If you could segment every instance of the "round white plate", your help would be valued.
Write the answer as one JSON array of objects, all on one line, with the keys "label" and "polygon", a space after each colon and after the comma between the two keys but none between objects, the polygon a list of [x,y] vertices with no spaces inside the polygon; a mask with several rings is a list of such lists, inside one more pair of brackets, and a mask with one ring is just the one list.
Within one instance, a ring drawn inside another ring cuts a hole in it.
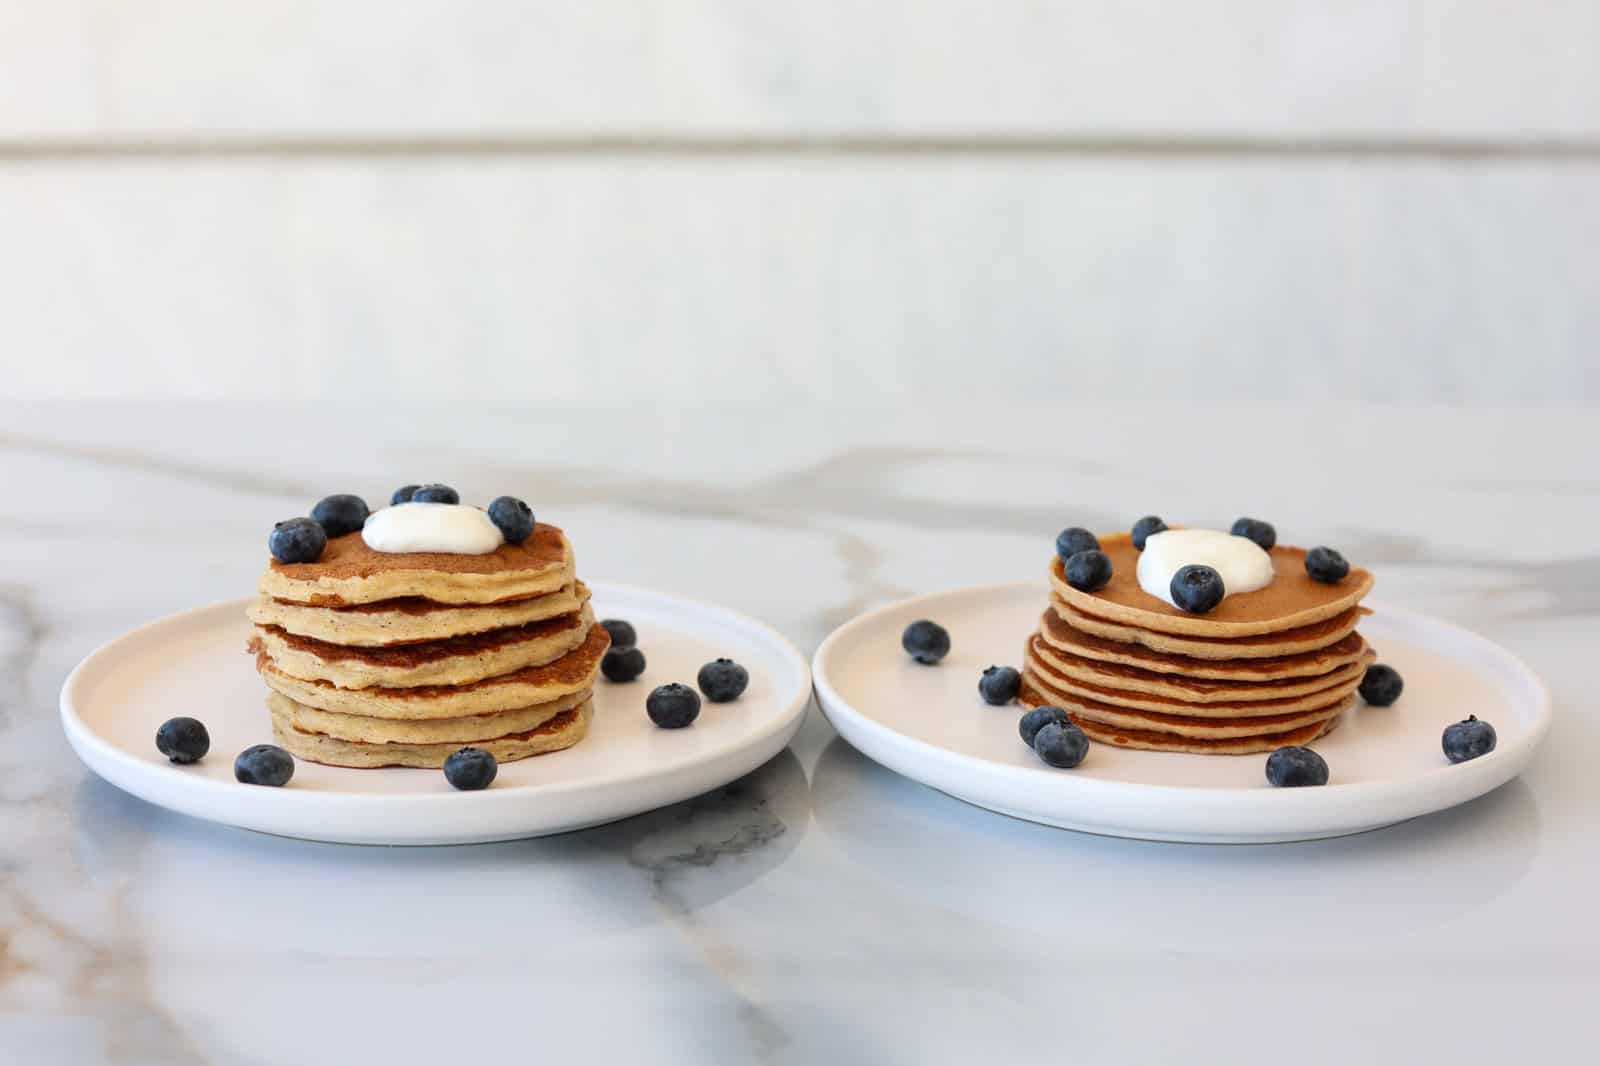
[{"label": "round white plate", "polygon": [[[292,782],[280,789],[235,783],[231,762],[240,750],[272,739],[263,686],[244,647],[250,632],[243,599],[183,612],[141,627],[96,650],[69,675],[59,701],[66,737],[85,764],[105,780],[149,802],[203,819],[274,834],[331,842],[412,845],[495,841],[550,834],[617,820],[716,789],[767,762],[784,748],[801,723],[810,695],[810,674],[803,655],[773,629],[729,609],[651,592],[593,584],[596,617],[624,617],[636,626],[648,669],[637,681],[621,685],[598,680],[595,692],[596,712],[589,735],[572,749],[504,764],[490,789],[469,794],[452,790],[439,771],[401,768],[347,770],[298,760]],[[698,720],[686,730],[661,730],[648,721],[643,704],[652,687],[676,680],[693,686],[699,666],[718,656],[732,657],[750,671],[750,687],[735,703],[704,704]],[[211,732],[211,753],[197,765],[173,766],[153,746],[160,723],[178,714],[199,718]]]},{"label": "round white plate", "polygon": [[[1360,631],[1405,681],[1403,697],[1390,709],[1355,706],[1337,731],[1313,744],[1331,766],[1329,786],[1282,790],[1266,785],[1263,756],[1211,756],[1133,751],[1095,743],[1081,766],[1070,771],[1048,768],[1023,744],[1016,731],[1021,708],[986,706],[976,693],[980,673],[991,663],[1015,665],[1048,600],[1045,586],[1029,583],[968,588],[906,600],[858,617],[831,633],[813,661],[818,703],[836,730],[862,753],[896,772],[963,800],[1020,819],[1105,835],[1188,842],[1257,843],[1311,839],[1361,832],[1460,804],[1502,785],[1523,769],[1549,728],[1550,699],[1542,683],[1518,658],[1481,637],[1429,617],[1376,605]],[[1443,727],[1473,714],[1495,725],[1498,749],[1476,760],[1451,766],[1440,752]],[[903,627],[921,617],[941,622],[952,635],[952,652],[931,668],[914,663],[899,647]]]}]

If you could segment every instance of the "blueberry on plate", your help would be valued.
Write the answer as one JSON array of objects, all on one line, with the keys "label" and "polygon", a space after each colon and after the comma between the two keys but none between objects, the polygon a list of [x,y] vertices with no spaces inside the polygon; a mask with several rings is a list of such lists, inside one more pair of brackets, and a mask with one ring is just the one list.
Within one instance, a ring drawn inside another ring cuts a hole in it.
[{"label": "blueberry on plate", "polygon": [[1403,691],[1403,679],[1396,669],[1384,664],[1375,664],[1368,667],[1359,686],[1360,695],[1369,706],[1387,707],[1395,703]]},{"label": "blueberry on plate", "polygon": [[332,538],[358,531],[362,528],[369,514],[368,506],[361,497],[351,494],[335,494],[322,499],[312,509],[310,518],[321,525],[327,537]]},{"label": "blueberry on plate", "polygon": [[1329,584],[1336,583],[1343,579],[1349,572],[1349,564],[1338,551],[1324,546],[1318,546],[1311,549],[1305,554],[1304,565],[1309,576],[1316,581]]},{"label": "blueberry on plate", "polygon": [[616,619],[604,619],[600,623],[610,636],[613,648],[623,648],[632,647],[637,644],[637,636],[636,631],[632,624],[624,620]]},{"label": "blueberry on plate", "polygon": [[1168,528],[1165,522],[1158,516],[1150,515],[1141,518],[1132,525],[1131,532],[1131,542],[1136,549],[1142,552],[1148,537],[1154,534],[1162,532]]},{"label": "blueberry on plate", "polygon": [[191,717],[175,717],[164,722],[159,728],[156,735],[156,745],[159,751],[174,763],[183,764],[195,763],[209,752],[210,740],[206,727],[199,721]]},{"label": "blueberry on plate", "polygon": [[697,675],[697,686],[709,702],[716,703],[730,702],[737,699],[747,688],[749,681],[748,670],[728,658],[719,658],[701,667]]},{"label": "blueberry on plate", "polygon": [[459,495],[455,489],[442,484],[431,483],[418,487],[412,494],[410,502],[427,502],[449,504],[459,504]]},{"label": "blueberry on plate", "polygon": [[699,714],[701,703],[699,695],[687,686],[677,683],[671,683],[659,687],[651,692],[646,701],[647,714],[657,726],[667,729],[683,728],[693,723]]},{"label": "blueberry on plate", "polygon": [[916,662],[926,665],[936,664],[947,655],[951,647],[951,639],[944,627],[930,620],[916,620],[905,628],[902,637],[902,647]]},{"label": "blueberry on plate", "polygon": [[1230,531],[1232,535],[1244,537],[1254,542],[1265,551],[1269,551],[1275,546],[1277,538],[1275,529],[1270,523],[1253,518],[1241,517],[1235,521]]},{"label": "blueberry on plate", "polygon": [[1039,729],[1034,739],[1033,746],[1036,753],[1048,765],[1059,768],[1072,768],[1081,763],[1089,748],[1089,738],[1076,724],[1050,722]]},{"label": "blueberry on plate", "polygon": [[522,500],[508,496],[501,496],[492,501],[487,509],[488,518],[498,527],[507,543],[514,544],[523,544],[533,532],[535,521],[531,508]]},{"label": "blueberry on plate", "polygon": [[1019,722],[1019,733],[1022,739],[1029,747],[1033,747],[1037,734],[1045,725],[1052,724],[1062,725],[1069,724],[1070,719],[1064,710],[1053,706],[1041,706],[1024,713]]},{"label": "blueberry on plate", "polygon": [[625,683],[634,681],[644,672],[646,665],[645,655],[636,646],[614,647],[607,650],[601,661],[601,672],[607,680],[616,683]]},{"label": "blueberry on plate", "polygon": [[1021,679],[1020,673],[1013,667],[992,665],[982,672],[978,687],[979,694],[986,703],[998,706],[1009,704],[1014,700],[1020,691]]},{"label": "blueberry on plate", "polygon": [[1221,575],[1216,569],[1206,565],[1190,564],[1179,568],[1173,576],[1169,588],[1174,603],[1180,608],[1191,613],[1206,613],[1221,603],[1225,595],[1225,589]]},{"label": "blueberry on plate", "polygon": [[421,486],[414,484],[409,484],[396,489],[391,496],[390,501],[390,505],[397,505],[412,501],[414,495]]},{"label": "blueberry on plate", "polygon": [[486,789],[497,776],[497,761],[491,753],[475,747],[464,747],[447,756],[443,764],[443,773],[448,783],[458,790],[472,791]]},{"label": "blueberry on plate", "polygon": [[1086,529],[1079,527],[1072,527],[1062,530],[1056,539],[1056,550],[1059,557],[1064,561],[1080,551],[1099,550],[1101,546],[1096,536]]},{"label": "blueberry on plate", "polygon": [[1094,549],[1077,552],[1065,561],[1064,570],[1067,582],[1074,588],[1084,592],[1093,592],[1105,586],[1112,578],[1113,568],[1109,556],[1102,551]]},{"label": "blueberry on plate", "polygon": [[1478,758],[1493,751],[1497,743],[1497,736],[1493,726],[1470,715],[1466,720],[1447,726],[1442,735],[1442,750],[1451,763],[1459,763]]},{"label": "blueberry on plate", "polygon": [[277,787],[285,785],[293,776],[295,766],[293,756],[281,747],[269,744],[259,744],[246,749],[237,756],[234,765],[235,778],[241,783]]},{"label": "blueberry on plate", "polygon": [[280,563],[289,564],[314,562],[319,558],[326,545],[327,535],[322,526],[311,518],[301,517],[276,523],[269,535],[268,547],[272,557]]},{"label": "blueberry on plate", "polygon": [[1301,746],[1284,746],[1269,754],[1265,769],[1267,781],[1276,787],[1300,787],[1326,785],[1329,775],[1328,766],[1323,758],[1311,749]]}]

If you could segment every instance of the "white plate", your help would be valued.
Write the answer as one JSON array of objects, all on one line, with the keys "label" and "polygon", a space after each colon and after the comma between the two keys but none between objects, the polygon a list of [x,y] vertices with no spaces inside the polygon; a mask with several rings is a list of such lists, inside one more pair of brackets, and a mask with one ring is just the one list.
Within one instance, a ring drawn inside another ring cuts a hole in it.
[{"label": "white plate", "polygon": [[[856,618],[832,633],[815,654],[814,673],[819,705],[838,732],[862,753],[893,770],[963,800],[1017,818],[1104,835],[1187,842],[1256,843],[1309,839],[1361,832],[1460,804],[1502,785],[1523,769],[1548,729],[1551,711],[1545,686],[1520,660],[1486,639],[1434,619],[1377,605],[1360,630],[1405,681],[1403,697],[1390,709],[1355,707],[1336,731],[1314,745],[1331,766],[1329,786],[1278,790],[1264,782],[1264,756],[1211,756],[1133,751],[1096,743],[1082,765],[1071,771],[1048,768],[1021,742],[1017,730],[1020,708],[987,706],[977,696],[979,674],[991,663],[1016,665],[1047,601],[1048,589],[1032,583],[968,588],[905,600]],[[1498,732],[1497,750],[1476,760],[1451,766],[1439,748],[1442,729],[1471,714],[1490,722]],[[903,627],[920,617],[939,621],[952,635],[952,652],[934,668],[913,663],[899,646]]]},{"label": "white plate", "polygon": [[[253,744],[272,741],[264,688],[244,648],[250,631],[243,599],[191,610],[152,623],[112,641],[89,656],[69,675],[61,694],[62,721],[69,742],[88,767],[107,781],[149,802],[203,819],[274,834],[331,842],[409,845],[495,841],[555,833],[612,821],[676,802],[724,785],[768,761],[784,748],[801,723],[810,695],[810,675],[804,657],[778,633],[758,622],[721,607],[639,590],[592,585],[596,617],[622,617],[635,624],[648,666],[633,684],[596,683],[596,714],[588,737],[569,750],[504,764],[491,788],[474,794],[453,791],[439,771],[398,768],[358,770],[326,767],[299,759],[290,785],[278,789],[238,784],[232,774],[233,755]],[[699,666],[718,656],[732,657],[750,671],[750,687],[735,703],[704,704],[698,720],[686,730],[659,730],[645,716],[644,701],[652,687],[675,680],[693,686]],[[164,719],[185,714],[205,722],[212,739],[211,753],[197,765],[173,766],[154,748],[154,734]]]}]

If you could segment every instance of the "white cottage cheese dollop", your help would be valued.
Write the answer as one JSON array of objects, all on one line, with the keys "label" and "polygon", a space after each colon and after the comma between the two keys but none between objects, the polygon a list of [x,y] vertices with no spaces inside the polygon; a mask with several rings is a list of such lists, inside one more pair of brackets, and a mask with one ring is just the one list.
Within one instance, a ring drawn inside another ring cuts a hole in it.
[{"label": "white cottage cheese dollop", "polygon": [[1173,576],[1185,565],[1207,565],[1219,572],[1227,596],[1259,590],[1272,582],[1274,573],[1270,555],[1248,538],[1216,530],[1196,529],[1165,530],[1148,537],[1138,562],[1136,575],[1140,586],[1145,592],[1173,606],[1170,588]]},{"label": "white cottage cheese dollop", "polygon": [[499,529],[482,510],[467,505],[426,502],[407,502],[379,510],[370,515],[362,530],[362,539],[373,550],[386,553],[427,552],[478,555],[494,552],[505,541]]}]

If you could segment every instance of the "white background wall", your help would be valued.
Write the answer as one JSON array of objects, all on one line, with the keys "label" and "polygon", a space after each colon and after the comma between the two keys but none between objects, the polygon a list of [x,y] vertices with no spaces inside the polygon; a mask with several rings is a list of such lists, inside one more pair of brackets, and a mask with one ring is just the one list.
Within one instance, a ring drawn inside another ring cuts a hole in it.
[{"label": "white background wall", "polygon": [[498,403],[908,402],[937,394],[1272,402],[1350,399],[1412,403],[1600,402],[1600,5],[1592,2],[1153,2],[616,0],[512,2],[0,0],[0,282],[6,395],[18,397],[459,397]]}]

